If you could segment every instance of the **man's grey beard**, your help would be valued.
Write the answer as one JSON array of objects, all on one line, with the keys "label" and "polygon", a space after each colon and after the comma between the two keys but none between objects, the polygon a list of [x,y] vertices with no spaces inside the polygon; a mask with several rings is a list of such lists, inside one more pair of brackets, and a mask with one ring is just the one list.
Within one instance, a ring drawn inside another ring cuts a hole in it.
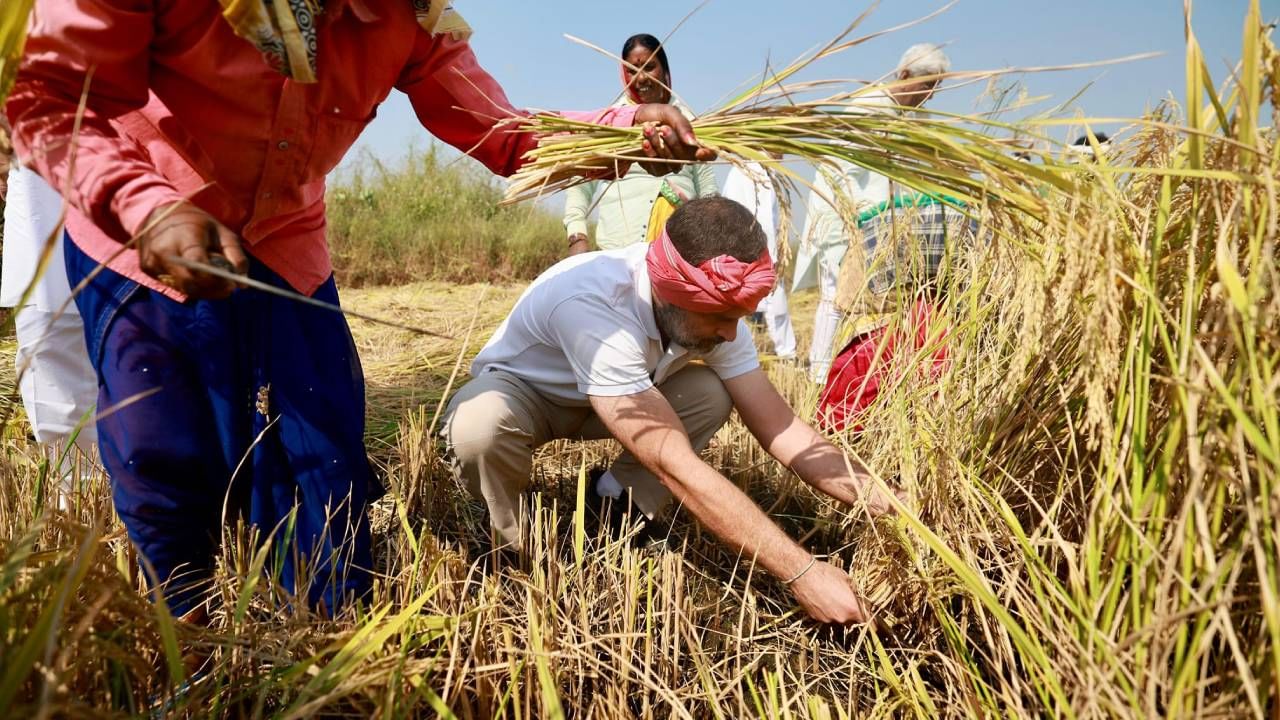
[{"label": "man's grey beard", "polygon": [[688,312],[675,306],[663,303],[654,306],[656,324],[669,343],[675,343],[695,353],[706,354],[710,352],[723,342],[723,338],[718,337],[710,339],[696,337],[689,329]]}]

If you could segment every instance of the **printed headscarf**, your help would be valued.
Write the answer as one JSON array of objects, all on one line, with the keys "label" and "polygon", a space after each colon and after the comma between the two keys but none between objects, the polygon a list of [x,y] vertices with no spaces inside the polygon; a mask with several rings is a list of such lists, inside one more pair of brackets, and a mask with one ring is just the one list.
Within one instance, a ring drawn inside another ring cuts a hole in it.
[{"label": "printed headscarf", "polygon": [[[237,35],[249,41],[262,52],[269,65],[296,82],[311,83],[316,82],[317,32],[317,19],[323,8],[323,0],[219,0],[223,8],[223,16]],[[467,39],[471,34],[471,28],[446,0],[408,0],[412,4],[418,24],[429,33],[438,34],[448,33],[459,39]]]}]

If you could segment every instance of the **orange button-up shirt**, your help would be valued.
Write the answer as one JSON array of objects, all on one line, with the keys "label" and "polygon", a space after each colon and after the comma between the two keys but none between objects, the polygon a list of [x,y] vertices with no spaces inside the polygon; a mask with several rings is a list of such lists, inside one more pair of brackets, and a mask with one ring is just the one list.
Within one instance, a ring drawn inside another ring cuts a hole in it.
[{"label": "orange button-up shirt", "polygon": [[[86,254],[132,279],[180,300],[181,294],[141,273],[136,250],[121,248],[157,207],[187,198],[241,235],[247,250],[301,292],[310,294],[332,274],[325,235],[325,180],[394,87],[407,94],[422,124],[435,136],[473,156],[497,174],[512,174],[535,141],[533,135],[495,129],[496,120],[518,114],[496,81],[480,67],[468,43],[422,30],[408,0],[328,0],[318,25],[317,83],[298,84],[269,67],[258,49],[233,33],[216,0],[37,0],[24,59],[7,107],[20,157],[58,188],[69,189],[68,232]],[[630,125],[635,107],[573,114],[609,124]],[[85,111],[77,135],[71,139],[87,75],[89,79]]]}]

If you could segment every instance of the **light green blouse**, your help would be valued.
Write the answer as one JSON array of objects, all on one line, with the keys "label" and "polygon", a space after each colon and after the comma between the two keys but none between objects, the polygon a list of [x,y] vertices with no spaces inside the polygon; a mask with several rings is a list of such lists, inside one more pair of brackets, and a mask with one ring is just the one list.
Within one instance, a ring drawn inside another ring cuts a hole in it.
[{"label": "light green blouse", "polygon": [[[645,241],[652,207],[658,197],[661,185],[664,179],[685,198],[690,199],[715,195],[718,191],[713,168],[708,164],[686,164],[679,172],[660,177],[652,176],[637,164],[633,164],[620,180],[608,181],[589,181],[566,190],[565,210],[563,220],[567,235],[588,234],[587,221],[593,206],[598,212],[595,239],[596,248],[603,250],[619,248]],[[681,107],[681,111],[690,116],[686,108]]]}]

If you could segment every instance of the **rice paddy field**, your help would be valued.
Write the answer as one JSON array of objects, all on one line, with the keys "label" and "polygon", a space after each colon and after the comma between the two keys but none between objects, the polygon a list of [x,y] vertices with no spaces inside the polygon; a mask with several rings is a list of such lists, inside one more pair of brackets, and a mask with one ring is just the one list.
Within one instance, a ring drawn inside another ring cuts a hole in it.
[{"label": "rice paddy field", "polygon": [[[575,502],[582,471],[618,451],[614,443],[553,443],[539,451],[534,480],[532,548],[524,563],[487,573],[476,561],[486,521],[482,507],[453,484],[433,435],[443,401],[523,285],[424,283],[349,289],[343,303],[366,313],[445,332],[443,340],[353,319],[368,381],[368,447],[389,493],[372,508],[378,583],[371,603],[324,618],[295,603],[273,581],[251,530],[228,525],[216,583],[217,607],[207,626],[182,624],[144,598],[139,565],[113,516],[105,476],[89,461],[74,494],[61,498],[13,400],[12,339],[4,341],[0,385],[7,397],[0,462],[0,713],[17,717],[361,717],[546,718],[1157,717],[1280,718],[1280,277],[1274,260],[1280,220],[1280,146],[1275,129],[1280,98],[1280,58],[1255,5],[1244,25],[1244,54],[1232,77],[1213,82],[1190,34],[1184,98],[1128,125],[1096,163],[1066,168],[1046,160],[1018,166],[987,152],[992,146],[929,126],[891,136],[910,167],[936,160],[915,182],[971,191],[968,208],[987,230],[980,241],[956,250],[942,301],[949,361],[940,373],[918,372],[936,347],[924,347],[883,392],[858,433],[833,438],[908,496],[898,515],[871,521],[822,499],[768,457],[735,418],[716,437],[704,458],[740,486],[794,536],[838,566],[875,608],[878,626],[831,630],[807,622],[780,585],[722,546],[677,508],[662,542],[641,546],[588,534]],[[816,392],[799,367],[771,359],[762,340],[768,374],[801,413],[812,413]],[[732,155],[753,119],[726,115],[707,126]],[[792,304],[804,346],[815,297],[803,293]],[[965,162],[985,183],[961,181]]]}]

